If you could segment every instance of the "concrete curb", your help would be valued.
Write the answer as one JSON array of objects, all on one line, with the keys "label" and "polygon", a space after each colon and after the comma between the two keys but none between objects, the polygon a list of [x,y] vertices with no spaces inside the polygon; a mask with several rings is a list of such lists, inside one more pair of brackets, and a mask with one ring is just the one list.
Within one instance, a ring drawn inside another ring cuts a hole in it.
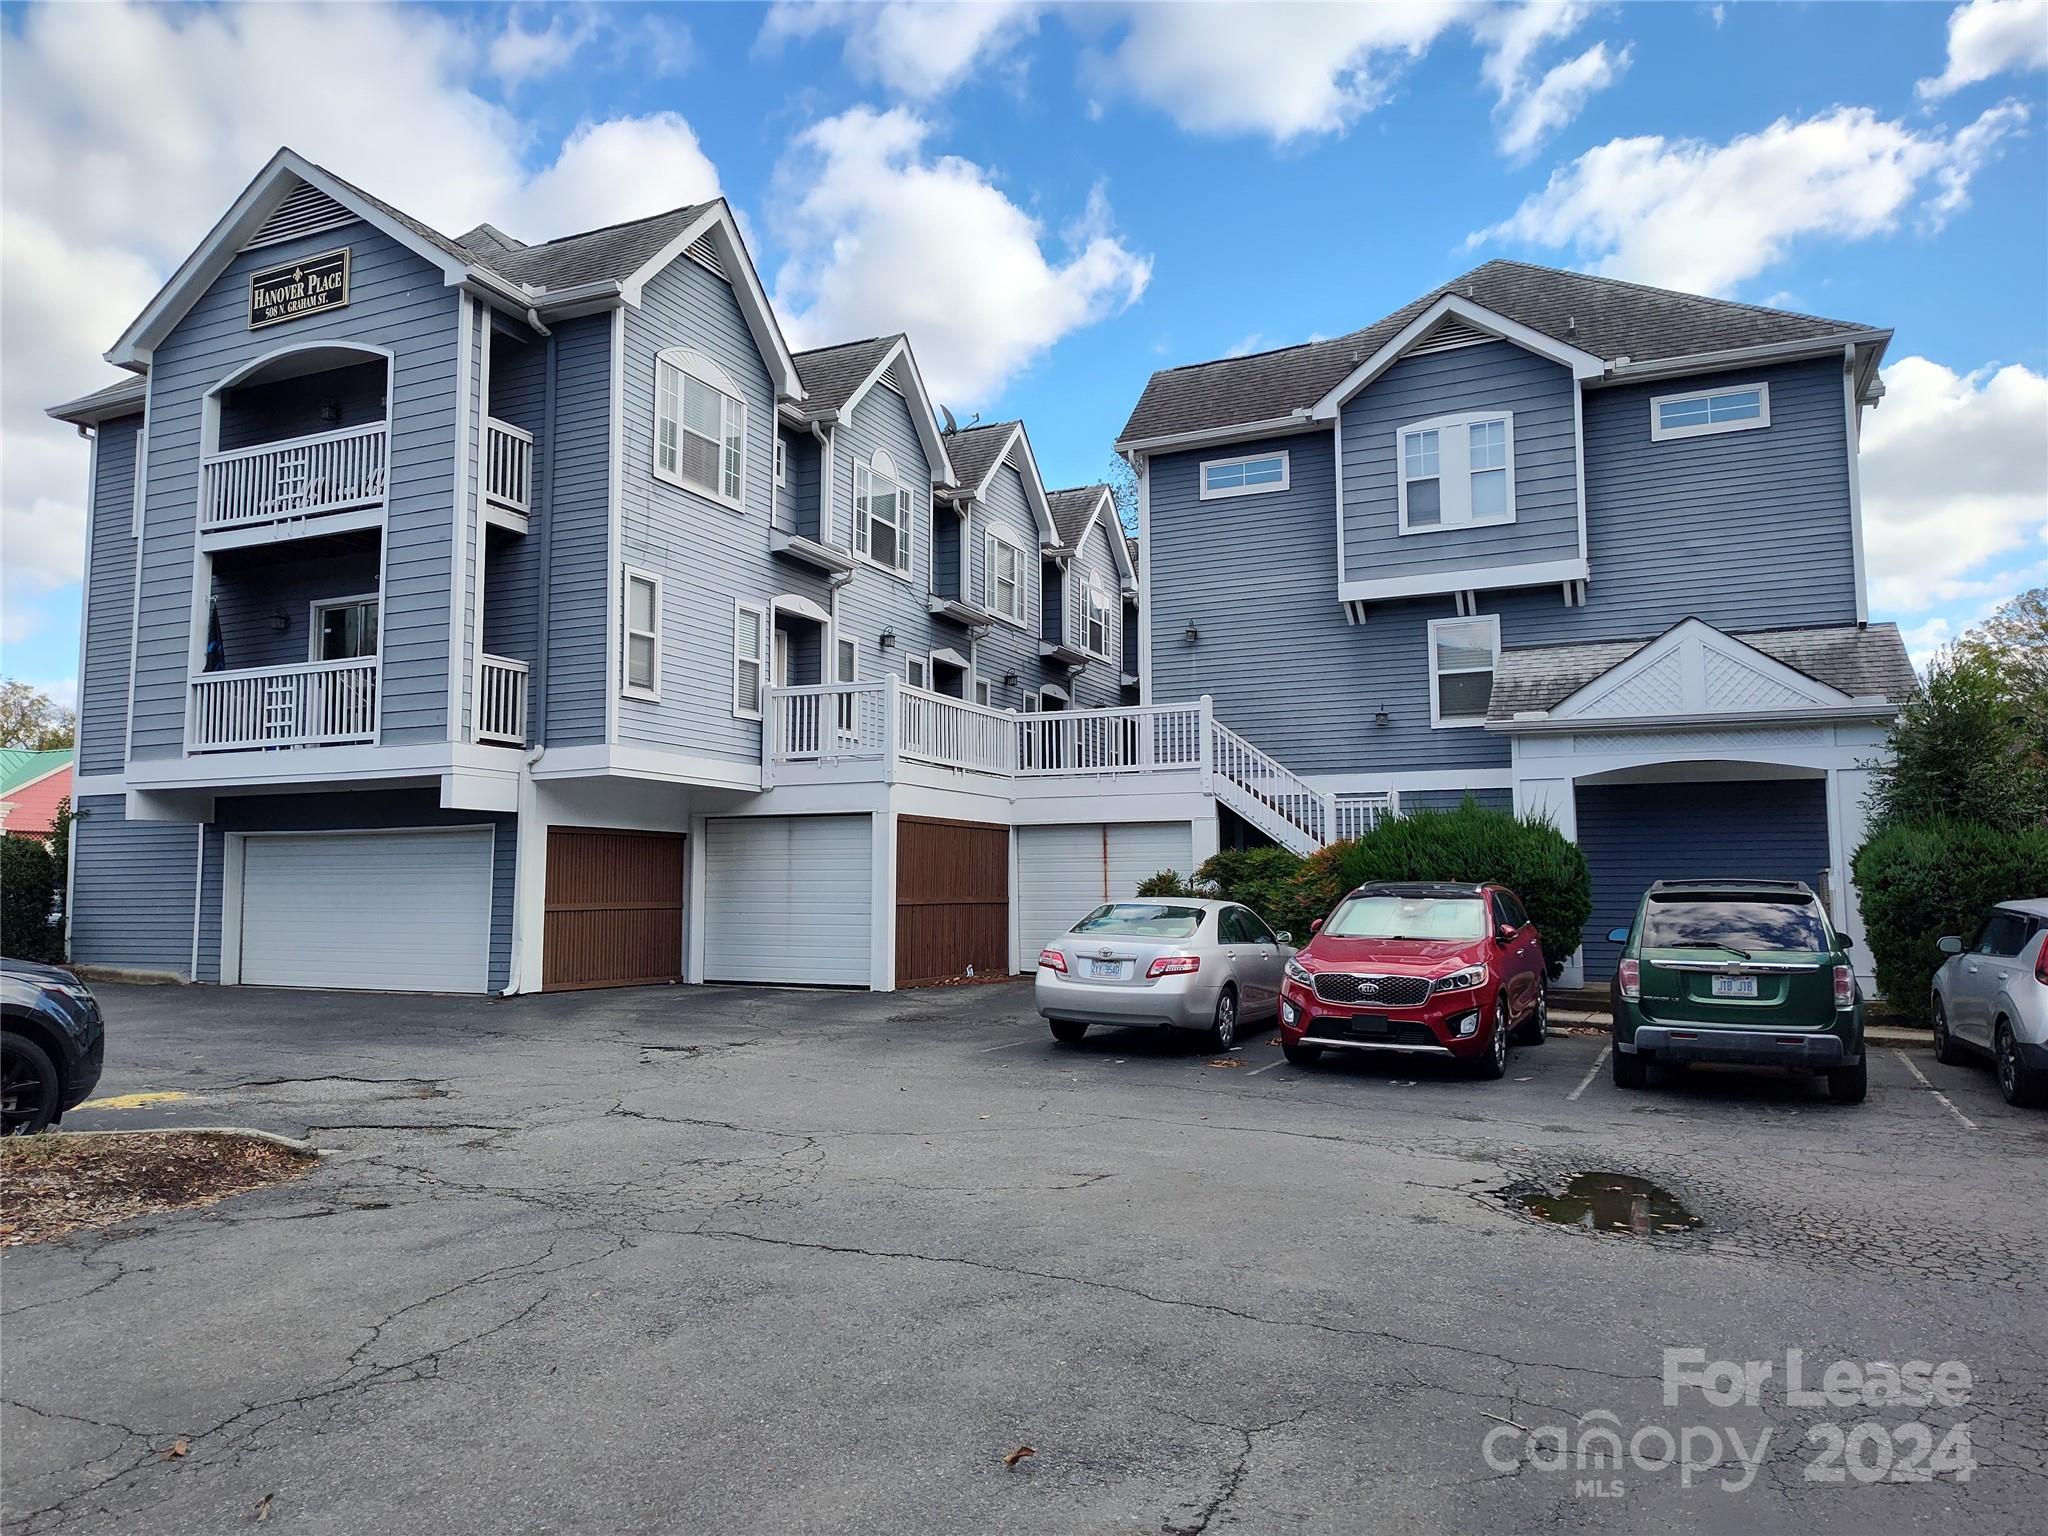
[{"label": "concrete curb", "polygon": [[68,1130],[60,1127],[53,1134],[72,1137],[97,1137],[116,1138],[173,1135],[190,1135],[245,1138],[268,1142],[303,1156],[318,1158],[327,1154],[309,1140],[295,1138],[279,1133],[252,1128],[228,1126],[170,1126],[153,1128]]}]

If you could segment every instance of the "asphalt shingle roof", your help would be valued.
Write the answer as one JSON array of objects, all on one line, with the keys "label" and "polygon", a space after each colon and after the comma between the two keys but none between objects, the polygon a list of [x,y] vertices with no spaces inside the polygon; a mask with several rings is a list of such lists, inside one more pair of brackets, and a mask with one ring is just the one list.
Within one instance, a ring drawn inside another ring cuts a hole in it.
[{"label": "asphalt shingle roof", "polygon": [[1610,361],[1623,355],[1636,362],[1683,357],[1749,346],[1867,333],[1869,326],[1662,289],[1513,261],[1495,259],[1441,285],[1364,329],[1324,341],[1160,371],[1151,377],[1119,439],[1126,442],[1281,418],[1310,406],[1438,300],[1452,292],[1554,339]]},{"label": "asphalt shingle roof", "polygon": [[1076,547],[1091,514],[1109,487],[1099,484],[1087,486],[1048,491],[1047,496],[1050,512],[1062,546],[1069,548]]},{"label": "asphalt shingle roof", "polygon": [[[1879,697],[1900,702],[1918,689],[1918,681],[1895,623],[1869,625],[1726,632],[1732,637],[1816,680],[1853,697]],[[1518,713],[1551,710],[1587,684],[1621,664],[1659,637],[1645,639],[1502,649],[1496,669],[1488,713],[1489,721],[1508,722]]]},{"label": "asphalt shingle roof", "polygon": [[957,484],[964,490],[978,486],[995,465],[1017,424],[1015,419],[963,428],[943,436],[948,458],[954,467]]},{"label": "asphalt shingle roof", "polygon": [[817,416],[839,410],[871,375],[902,336],[898,334],[828,346],[793,355],[805,394],[804,409],[808,415]]},{"label": "asphalt shingle roof", "polygon": [[144,377],[138,375],[125,377],[90,394],[51,408],[48,413],[58,419],[70,421],[91,421],[142,410],[144,405],[147,383]]}]

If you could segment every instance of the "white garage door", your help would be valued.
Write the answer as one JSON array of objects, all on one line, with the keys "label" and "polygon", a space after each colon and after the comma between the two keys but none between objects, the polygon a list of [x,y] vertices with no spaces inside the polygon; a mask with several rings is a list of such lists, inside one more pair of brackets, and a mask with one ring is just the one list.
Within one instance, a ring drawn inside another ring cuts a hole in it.
[{"label": "white garage door", "polygon": [[706,827],[705,975],[708,980],[864,986],[871,984],[872,920],[872,818],[863,816],[715,818]]},{"label": "white garage door", "polygon": [[1017,835],[1018,955],[1023,966],[1033,966],[1039,949],[1104,900],[1134,896],[1140,881],[1167,869],[1186,877],[1192,874],[1192,828],[1187,822],[1020,828]]},{"label": "white garage door", "polygon": [[493,834],[488,828],[456,831],[249,835],[243,842],[240,929],[240,980],[246,984],[401,991],[479,992],[487,989],[491,917]]}]

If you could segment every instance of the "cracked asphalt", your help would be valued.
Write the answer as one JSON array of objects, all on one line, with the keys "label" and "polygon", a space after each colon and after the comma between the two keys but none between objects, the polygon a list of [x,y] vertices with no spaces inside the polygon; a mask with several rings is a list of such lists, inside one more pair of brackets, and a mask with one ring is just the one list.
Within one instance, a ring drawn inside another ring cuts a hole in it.
[{"label": "cracked asphalt", "polygon": [[[248,1525],[303,1532],[1140,1532],[1799,1531],[2034,1530],[2048,1492],[2048,1203],[2042,1200],[2048,1115],[2008,1110],[1985,1073],[1879,1048],[1868,1103],[1843,1110],[1808,1082],[1704,1073],[1641,1095],[1614,1089],[1592,1036],[1516,1050],[1505,1082],[1480,1084],[1394,1060],[1297,1071],[1257,1035],[1225,1067],[1168,1039],[1096,1032],[1077,1050],[1050,1042],[1024,984],[882,996],[741,989],[655,989],[500,1000],[106,986],[111,1052],[101,1094],[184,1093],[136,1110],[81,1110],[69,1127],[242,1124],[309,1136],[326,1155],[307,1179],[217,1205],[7,1253],[0,1281],[0,1501],[10,1531],[218,1533]],[[1500,1193],[1590,1167],[1650,1177],[1705,1218],[1699,1230],[1653,1240],[1537,1225]],[[1807,1388],[1831,1361],[1962,1361],[1971,1378],[1961,1405],[1803,1406],[1787,1400],[1787,1350],[1802,1350]],[[1691,1348],[1710,1360],[1771,1362],[1757,1403],[1719,1407],[1690,1387],[1666,1402],[1664,1350]],[[1569,1464],[1601,1425],[1641,1452],[1614,1469]],[[1975,1470],[1957,1477],[1957,1424]],[[1925,1456],[1912,1421],[1949,1450]],[[1685,1448],[1659,1467],[1663,1431]]]}]

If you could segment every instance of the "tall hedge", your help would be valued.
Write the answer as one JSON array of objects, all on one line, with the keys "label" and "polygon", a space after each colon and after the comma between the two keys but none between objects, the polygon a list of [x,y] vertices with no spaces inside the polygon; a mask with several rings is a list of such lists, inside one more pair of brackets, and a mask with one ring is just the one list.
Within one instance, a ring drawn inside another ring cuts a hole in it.
[{"label": "tall hedge", "polygon": [[1273,929],[1292,931],[1299,942],[1306,942],[1306,920],[1299,917],[1294,885],[1303,862],[1299,856],[1277,845],[1241,850],[1224,850],[1205,861],[1197,871],[1197,883],[1224,899],[1240,902],[1259,914]]},{"label": "tall hedge", "polygon": [[25,836],[0,834],[0,953],[16,959],[50,962],[62,960],[61,927],[57,918],[57,900],[62,873],[42,841]]},{"label": "tall hedge", "polygon": [[1876,831],[1851,862],[1860,894],[1864,933],[1855,936],[1870,949],[1880,991],[1899,1006],[1918,1009],[1928,999],[1932,978],[1943,958],[1936,947],[1943,935],[1971,936],[1990,904],[2002,900],[2048,895],[2048,827],[2005,830],[1970,822],[1937,820],[1895,825]]}]

